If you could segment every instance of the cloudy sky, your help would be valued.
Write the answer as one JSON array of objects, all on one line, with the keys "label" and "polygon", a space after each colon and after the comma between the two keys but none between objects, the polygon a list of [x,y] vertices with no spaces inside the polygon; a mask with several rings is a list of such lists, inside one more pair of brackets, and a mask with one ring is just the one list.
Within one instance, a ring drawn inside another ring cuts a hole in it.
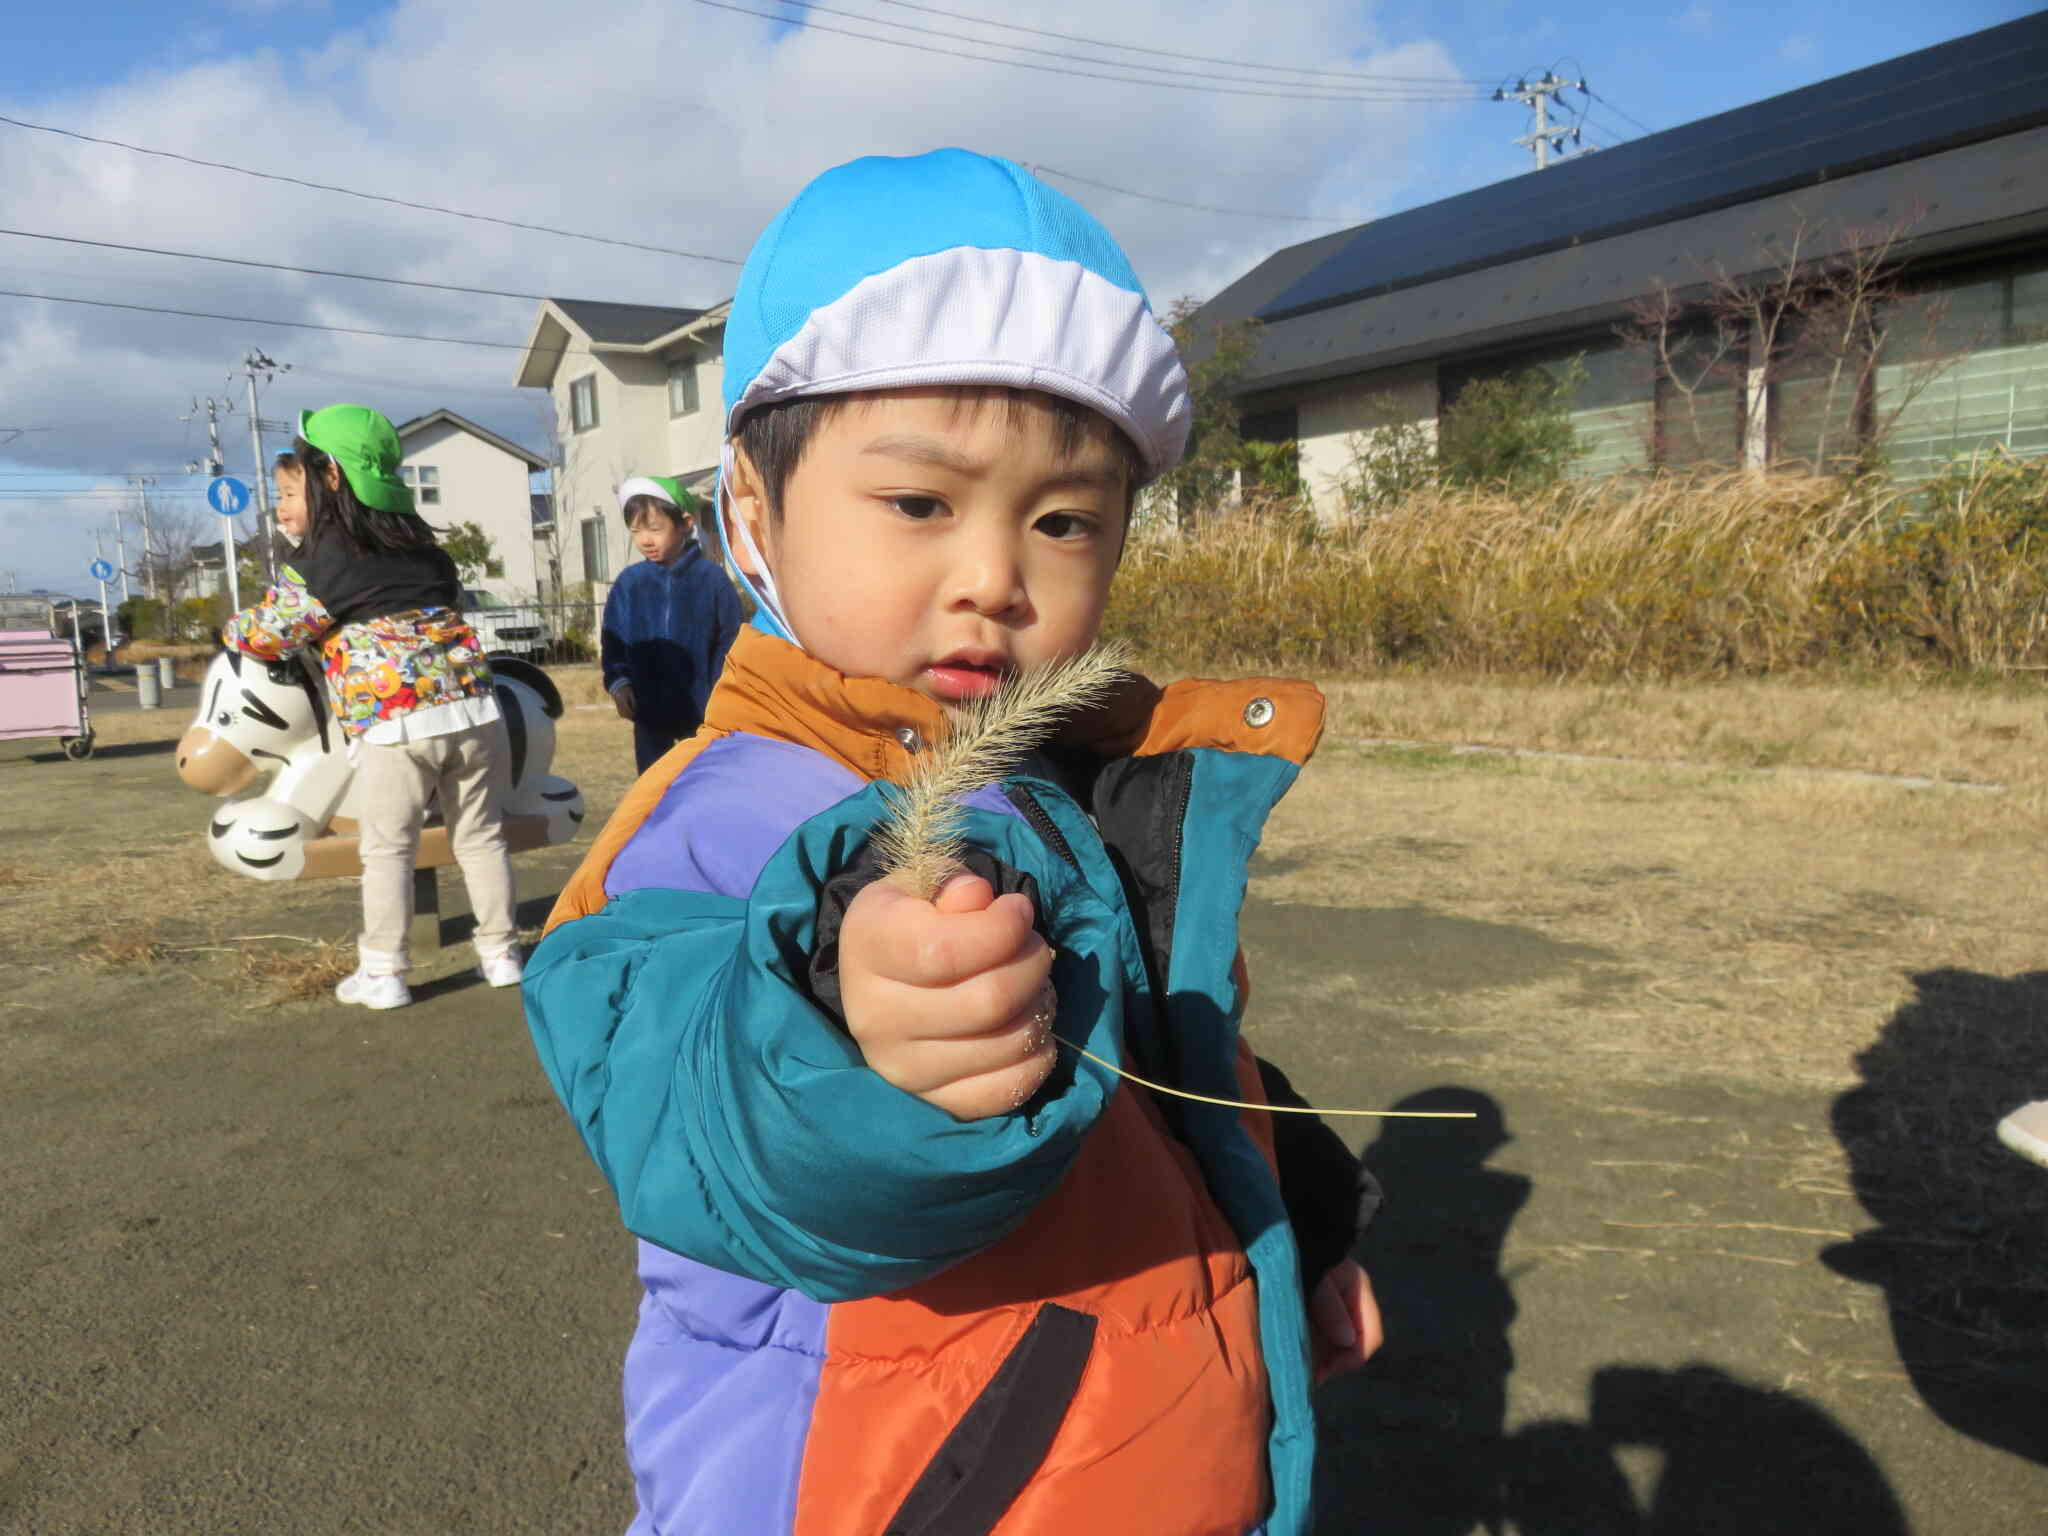
[{"label": "cloudy sky", "polygon": [[[1096,212],[1125,244],[1155,300],[1211,293],[1281,245],[1359,221],[1522,172],[1522,111],[1484,99],[1490,84],[1556,66],[1591,83],[1585,132],[1598,145],[1708,115],[2027,13],[2009,0],[1706,0],[1664,7],[1612,0],[1543,8],[1492,0],[1247,5],[1242,0],[828,1],[805,11],[779,0],[401,0],[385,5],[316,0],[77,0],[13,13],[0,63],[0,117],[383,196],[737,260],[775,209],[818,170],[859,153],[909,153],[953,142],[1034,164]],[[532,302],[276,272],[30,239],[55,235],[524,293],[700,307],[729,295],[736,267],[401,208],[0,123],[0,429],[0,586],[87,591],[94,530],[108,533],[126,472],[156,472],[165,507],[204,510],[184,466],[205,451],[205,420],[183,421],[197,396],[236,399],[224,426],[230,471],[247,475],[251,456],[238,361],[253,346],[293,365],[264,395],[264,417],[351,398],[403,419],[443,405],[537,445],[544,396],[512,387],[516,350],[289,329],[260,319],[518,344],[532,321]],[[231,322],[53,302],[56,296],[250,318]],[[1224,210],[1201,211],[1094,187],[1056,172]],[[1143,68],[1157,84],[1112,83],[1112,62]],[[1075,37],[1181,55],[1084,47]]]}]

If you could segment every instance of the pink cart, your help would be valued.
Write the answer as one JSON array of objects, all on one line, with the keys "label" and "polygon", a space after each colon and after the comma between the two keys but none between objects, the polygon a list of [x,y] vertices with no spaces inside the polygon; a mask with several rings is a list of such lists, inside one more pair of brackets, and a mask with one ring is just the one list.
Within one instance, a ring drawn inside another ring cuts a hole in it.
[{"label": "pink cart", "polygon": [[71,639],[54,637],[39,630],[0,630],[0,740],[58,737],[67,757],[79,761],[91,756],[93,746],[84,662]]}]

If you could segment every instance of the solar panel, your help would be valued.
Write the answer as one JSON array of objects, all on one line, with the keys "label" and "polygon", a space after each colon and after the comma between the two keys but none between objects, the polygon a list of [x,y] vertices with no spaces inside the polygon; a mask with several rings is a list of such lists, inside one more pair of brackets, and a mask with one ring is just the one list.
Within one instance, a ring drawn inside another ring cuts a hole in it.
[{"label": "solar panel", "polygon": [[1267,321],[1719,207],[2048,122],[2048,12],[2030,17],[1547,168],[1362,225],[1325,260],[1257,311]]}]

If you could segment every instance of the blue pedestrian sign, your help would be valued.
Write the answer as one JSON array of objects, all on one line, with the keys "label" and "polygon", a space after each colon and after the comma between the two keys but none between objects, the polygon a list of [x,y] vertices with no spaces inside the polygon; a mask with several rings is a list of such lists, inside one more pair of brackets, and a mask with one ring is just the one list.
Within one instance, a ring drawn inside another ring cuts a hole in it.
[{"label": "blue pedestrian sign", "polygon": [[207,490],[206,497],[213,510],[225,517],[236,517],[249,506],[251,499],[250,489],[245,483],[233,477],[222,476],[212,480]]},{"label": "blue pedestrian sign", "polygon": [[113,565],[103,558],[93,560],[89,568],[90,573],[95,580],[103,582],[112,578],[115,574]]}]

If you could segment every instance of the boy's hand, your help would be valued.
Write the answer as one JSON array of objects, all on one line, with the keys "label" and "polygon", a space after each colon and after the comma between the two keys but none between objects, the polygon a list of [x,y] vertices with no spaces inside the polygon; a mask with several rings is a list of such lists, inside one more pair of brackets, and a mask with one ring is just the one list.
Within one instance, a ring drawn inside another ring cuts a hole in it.
[{"label": "boy's hand", "polygon": [[1354,1260],[1348,1258],[1329,1271],[1318,1284],[1311,1299],[1310,1320],[1316,1386],[1361,1366],[1383,1343],[1382,1322],[1366,1271]]},{"label": "boy's hand", "polygon": [[1022,893],[996,897],[987,881],[965,873],[951,878],[931,902],[919,899],[882,881],[869,885],[849,904],[839,939],[841,997],[848,1028],[871,1068],[893,1085],[965,1120],[984,1119],[1016,1109],[1043,1084],[1056,1059],[1050,974],[1054,950],[1033,930],[1034,908]]},{"label": "boy's hand", "polygon": [[631,721],[635,719],[636,711],[636,701],[632,684],[623,684],[612,693],[616,711],[621,720]]}]

